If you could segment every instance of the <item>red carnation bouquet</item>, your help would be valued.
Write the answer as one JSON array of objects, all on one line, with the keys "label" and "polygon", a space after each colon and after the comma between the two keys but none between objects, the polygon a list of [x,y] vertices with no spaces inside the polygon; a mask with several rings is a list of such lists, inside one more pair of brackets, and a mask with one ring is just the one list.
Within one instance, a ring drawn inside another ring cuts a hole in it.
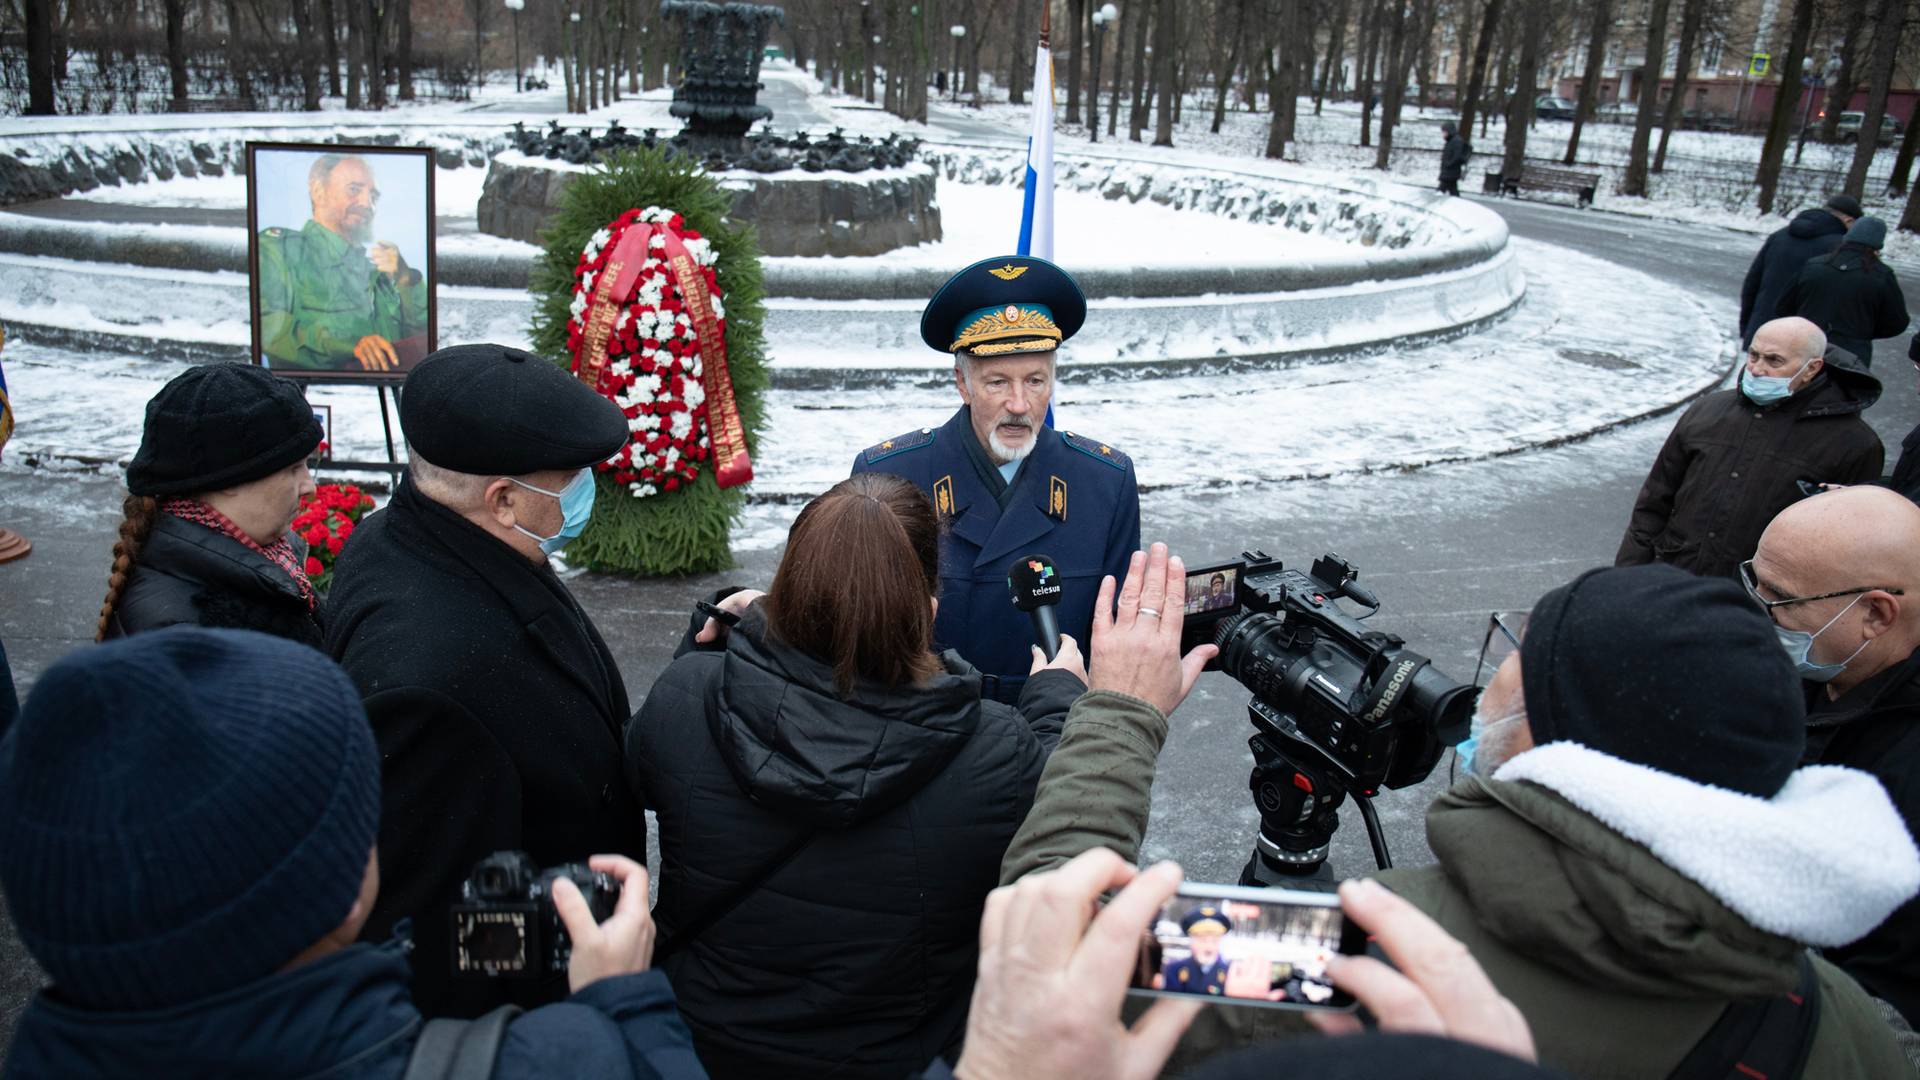
[{"label": "red carnation bouquet", "polygon": [[[703,354],[724,340],[725,312],[715,272],[716,255],[700,234],[689,229],[680,215],[660,206],[629,210],[589,237],[575,269],[576,288],[568,328],[568,346],[575,373],[623,408],[631,429],[630,443],[598,467],[638,498],[674,491],[692,482],[713,455]],[[705,281],[706,309],[691,306],[671,265],[675,250],[681,251]],[[631,291],[607,300],[606,321],[594,326],[596,287],[603,275],[622,270],[632,279]],[[638,267],[615,259],[623,239],[636,225],[644,230],[644,252],[634,252]],[[716,342],[703,340],[702,322]]]},{"label": "red carnation bouquet", "polygon": [[291,524],[291,530],[308,544],[309,550],[304,569],[316,589],[324,592],[331,583],[334,564],[345,543],[364,514],[375,507],[374,500],[355,485],[318,485],[314,494],[305,499]]}]

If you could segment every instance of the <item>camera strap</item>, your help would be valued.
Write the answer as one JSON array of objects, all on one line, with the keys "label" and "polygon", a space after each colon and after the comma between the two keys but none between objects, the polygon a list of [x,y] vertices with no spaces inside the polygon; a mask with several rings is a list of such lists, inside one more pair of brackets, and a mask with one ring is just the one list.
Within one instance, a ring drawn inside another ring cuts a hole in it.
[{"label": "camera strap", "polygon": [[761,889],[776,875],[796,858],[818,835],[817,831],[810,831],[786,848],[760,872],[720,902],[707,905],[700,915],[659,942],[654,953],[653,963],[656,968],[714,924],[731,913],[750,896]]},{"label": "camera strap", "polygon": [[1371,724],[1387,717],[1411,689],[1418,670],[1431,662],[1425,657],[1403,649],[1387,665],[1373,684],[1361,717]]},{"label": "camera strap", "polygon": [[489,1080],[505,1036],[507,1025],[523,1011],[517,1005],[501,1006],[473,1020],[438,1018],[427,1021],[421,1029],[410,1056],[403,1080]]},{"label": "camera strap", "polygon": [[1771,998],[1732,1003],[1670,1075],[1669,1080],[1737,1080],[1759,1076],[1774,1080],[1797,1080],[1803,1074],[1810,1052],[1820,1010],[1819,982],[1808,952],[1801,949],[1798,958],[1798,981],[1794,991]]}]

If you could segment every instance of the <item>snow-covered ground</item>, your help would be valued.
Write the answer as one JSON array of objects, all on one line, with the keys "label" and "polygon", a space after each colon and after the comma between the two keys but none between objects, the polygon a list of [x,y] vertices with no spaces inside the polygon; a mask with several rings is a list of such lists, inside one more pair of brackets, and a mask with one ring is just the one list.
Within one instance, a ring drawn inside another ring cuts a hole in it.
[{"label": "snow-covered ground", "polygon": [[[221,176],[175,177],[168,180],[155,180],[115,187],[102,187],[71,197],[79,201],[102,204],[205,209],[245,209],[248,183],[246,176],[229,174]],[[434,170],[434,202],[436,214],[442,217],[473,217],[487,171],[480,167],[440,168]]]}]

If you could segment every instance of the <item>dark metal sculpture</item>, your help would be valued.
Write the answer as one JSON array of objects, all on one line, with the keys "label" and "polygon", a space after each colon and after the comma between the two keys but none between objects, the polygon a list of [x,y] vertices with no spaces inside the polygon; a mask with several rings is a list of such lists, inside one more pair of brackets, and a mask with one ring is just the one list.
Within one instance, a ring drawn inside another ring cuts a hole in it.
[{"label": "dark metal sculpture", "polygon": [[530,131],[517,121],[507,136],[514,147],[527,156],[584,164],[595,162],[611,152],[634,147],[663,148],[669,157],[689,156],[710,171],[748,170],[766,174],[795,168],[813,173],[828,171],[852,173],[902,167],[916,160],[920,140],[890,135],[878,142],[866,135],[850,141],[839,128],[818,141],[799,131],[786,138],[764,130],[735,142],[731,148],[715,142],[701,143],[682,132],[664,141],[651,127],[636,135],[615,121],[598,136],[585,129],[566,129],[553,120],[545,132]]},{"label": "dark metal sculpture", "polygon": [[771,118],[771,110],[757,103],[760,67],[769,33],[774,23],[784,23],[784,10],[776,6],[740,3],[714,3],[707,0],[663,0],[662,14],[680,19],[682,82],[675,88],[670,114],[685,121],[682,135],[706,154],[716,149],[724,155],[738,154],[744,136],[754,123]]}]

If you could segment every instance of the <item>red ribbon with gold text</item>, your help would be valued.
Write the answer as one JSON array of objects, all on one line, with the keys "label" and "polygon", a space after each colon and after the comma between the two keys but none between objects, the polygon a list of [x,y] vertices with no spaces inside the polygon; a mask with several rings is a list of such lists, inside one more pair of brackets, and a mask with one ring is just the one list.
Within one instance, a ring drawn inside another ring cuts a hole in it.
[{"label": "red ribbon with gold text", "polygon": [[583,327],[581,350],[576,358],[575,373],[580,380],[597,391],[609,355],[607,346],[619,314],[635,286],[640,271],[646,261],[653,226],[636,220],[625,231],[602,270],[590,300]]},{"label": "red ribbon with gold text", "polygon": [[714,455],[716,483],[722,489],[749,482],[753,475],[743,425],[727,365],[725,343],[714,314],[704,275],[673,229],[662,228],[667,260],[675,275],[688,313],[694,324],[702,354],[705,403],[708,413],[708,432]]}]

